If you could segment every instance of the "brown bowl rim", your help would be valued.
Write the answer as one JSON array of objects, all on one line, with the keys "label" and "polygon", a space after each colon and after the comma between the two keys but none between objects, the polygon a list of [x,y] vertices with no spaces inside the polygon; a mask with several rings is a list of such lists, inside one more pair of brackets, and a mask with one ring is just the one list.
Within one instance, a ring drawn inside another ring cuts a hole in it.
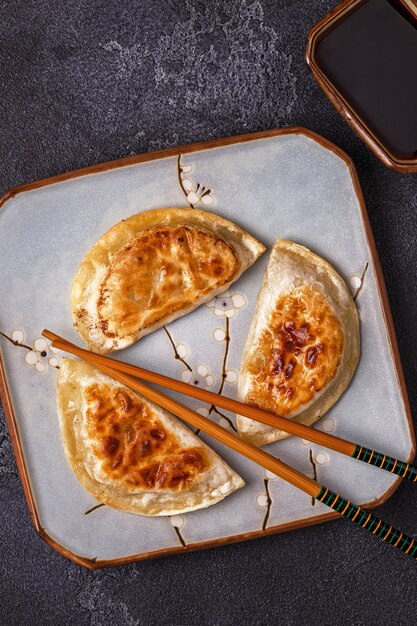
[{"label": "brown bowl rim", "polygon": [[[337,111],[359,137],[383,163],[387,168],[403,173],[417,173],[417,157],[409,159],[402,159],[395,156],[377,137],[369,128],[365,122],[327,77],[317,63],[315,55],[317,44],[327,31],[336,25],[336,23],[367,0],[343,0],[310,29],[307,39],[307,47],[305,57],[314,78],[326,96]],[[399,0],[403,5],[405,9],[411,12],[411,6],[404,0]]]}]

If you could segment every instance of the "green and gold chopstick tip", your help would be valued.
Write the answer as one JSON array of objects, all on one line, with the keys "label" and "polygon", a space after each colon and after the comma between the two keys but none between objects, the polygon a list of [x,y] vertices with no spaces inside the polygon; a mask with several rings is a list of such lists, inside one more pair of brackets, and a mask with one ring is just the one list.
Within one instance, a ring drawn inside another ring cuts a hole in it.
[{"label": "green and gold chopstick tip", "polygon": [[395,528],[371,513],[343,498],[336,493],[323,486],[315,497],[316,499],[366,530],[401,551],[405,554],[417,560],[417,543],[415,539],[405,534],[401,531]]},{"label": "green and gold chopstick tip", "polygon": [[400,476],[408,481],[415,482],[417,481],[417,467],[412,464],[404,462],[366,447],[358,445],[357,444],[351,456],[356,459],[372,465]]}]

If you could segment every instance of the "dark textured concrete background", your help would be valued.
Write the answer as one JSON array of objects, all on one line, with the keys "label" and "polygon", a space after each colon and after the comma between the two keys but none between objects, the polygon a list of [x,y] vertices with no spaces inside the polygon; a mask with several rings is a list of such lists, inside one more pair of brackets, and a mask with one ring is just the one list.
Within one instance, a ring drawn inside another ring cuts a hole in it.
[{"label": "dark textured concrete background", "polygon": [[[0,0],[0,85],[0,191],[33,180],[107,160],[184,143],[288,125],[302,125],[319,132],[349,153],[357,166],[384,271],[413,411],[416,407],[417,189],[417,176],[388,172],[338,116],[312,79],[304,59],[307,31],[333,4],[333,0],[125,1],[115,0],[59,3],[51,0]],[[6,625],[68,624],[169,626],[264,625],[388,624],[415,625],[417,565],[344,520],[286,534],[213,550],[92,573],[68,561],[43,543],[32,528],[2,414],[0,428],[0,623]],[[417,488],[405,484],[378,513],[405,531],[417,534]]]}]

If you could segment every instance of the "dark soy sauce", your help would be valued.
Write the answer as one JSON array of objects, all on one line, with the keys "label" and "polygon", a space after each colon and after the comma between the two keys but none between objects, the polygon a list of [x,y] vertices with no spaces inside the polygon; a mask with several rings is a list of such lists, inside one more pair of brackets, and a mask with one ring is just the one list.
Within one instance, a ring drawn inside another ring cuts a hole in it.
[{"label": "dark soy sauce", "polygon": [[317,64],[357,114],[386,148],[399,158],[409,158],[417,156],[417,18],[400,3],[393,0],[367,0],[331,29],[317,44],[316,55]]}]

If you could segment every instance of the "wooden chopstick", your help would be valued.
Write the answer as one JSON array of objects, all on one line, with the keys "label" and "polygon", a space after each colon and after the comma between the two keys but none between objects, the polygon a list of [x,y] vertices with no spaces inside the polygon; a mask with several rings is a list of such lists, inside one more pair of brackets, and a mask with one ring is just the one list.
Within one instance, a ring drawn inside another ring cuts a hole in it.
[{"label": "wooden chopstick", "polygon": [[83,358],[99,370],[118,381],[203,431],[235,450],[326,505],[340,514],[398,549],[409,556],[417,560],[417,543],[414,538],[406,535],[379,518],[358,506],[346,500],[316,481],[310,478],[259,448],[242,440],[222,427],[169,397],[128,375],[113,369],[102,364],[93,353],[86,351]]},{"label": "wooden chopstick", "polygon": [[[288,433],[318,444],[400,476],[411,482],[417,482],[417,467],[366,447],[318,430],[235,400],[188,384],[134,365],[118,361],[102,355],[93,354],[96,361],[115,370],[123,372],[213,405],[242,415],[282,430]],[[54,346],[83,358],[92,353],[71,343],[50,331],[45,329],[42,334],[51,341]]]}]

